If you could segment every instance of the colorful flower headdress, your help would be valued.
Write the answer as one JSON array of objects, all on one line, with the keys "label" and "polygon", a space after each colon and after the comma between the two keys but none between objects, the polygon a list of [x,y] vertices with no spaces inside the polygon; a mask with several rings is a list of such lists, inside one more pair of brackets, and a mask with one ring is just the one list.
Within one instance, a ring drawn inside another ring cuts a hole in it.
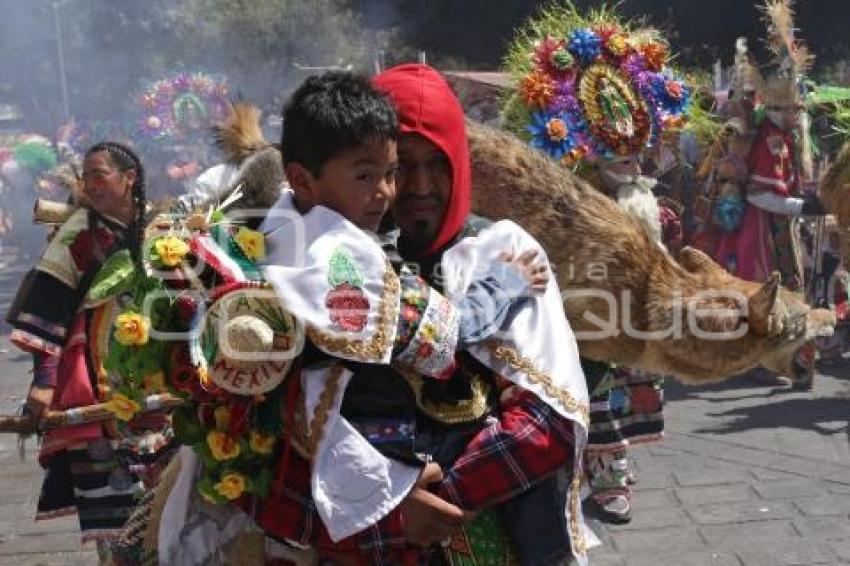
[{"label": "colorful flower headdress", "polygon": [[608,159],[635,154],[657,143],[664,130],[683,124],[690,97],[689,87],[668,66],[670,55],[668,47],[658,33],[651,30],[631,30],[605,8],[582,17],[570,2],[543,11],[520,30],[505,63],[516,82],[518,90],[506,107],[506,125],[554,158],[568,165],[586,157]]},{"label": "colorful flower headdress", "polygon": [[222,119],[227,113],[229,106],[227,85],[224,80],[202,72],[190,73],[182,72],[154,82],[138,95],[138,103],[140,110],[137,127],[138,135],[145,139],[166,140],[183,137],[188,131],[205,128]]}]

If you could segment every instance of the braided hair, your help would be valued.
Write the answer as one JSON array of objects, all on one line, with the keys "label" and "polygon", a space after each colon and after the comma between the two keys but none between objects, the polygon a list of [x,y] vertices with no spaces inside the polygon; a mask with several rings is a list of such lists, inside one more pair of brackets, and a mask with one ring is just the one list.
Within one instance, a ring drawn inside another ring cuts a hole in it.
[{"label": "braided hair", "polygon": [[[107,152],[112,163],[116,168],[123,172],[134,170],[136,174],[135,183],[131,186],[133,210],[135,215],[128,228],[128,246],[134,262],[141,267],[141,251],[144,235],[146,201],[144,171],[140,158],[131,148],[121,143],[110,141],[106,141],[95,144],[86,151],[85,158],[99,152]],[[89,213],[89,225],[93,229],[94,216]]]}]

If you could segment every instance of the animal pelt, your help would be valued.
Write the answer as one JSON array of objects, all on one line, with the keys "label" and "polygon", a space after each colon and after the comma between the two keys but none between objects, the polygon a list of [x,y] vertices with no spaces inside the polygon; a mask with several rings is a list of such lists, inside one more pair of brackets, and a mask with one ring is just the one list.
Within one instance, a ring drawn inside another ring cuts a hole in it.
[{"label": "animal pelt", "polygon": [[[654,243],[635,219],[627,214],[612,200],[561,165],[510,134],[471,122],[467,124],[473,172],[473,209],[489,219],[511,219],[529,231],[546,250],[564,296],[567,316],[579,340],[580,353],[585,357],[673,376],[685,382],[718,381],[760,364],[786,375],[793,375],[792,357],[797,348],[813,336],[830,334],[835,324],[834,314],[826,310],[810,310],[797,295],[780,288],[778,274],[761,285],[733,277],[699,251],[685,247],[678,262]],[[742,334],[736,338],[717,340],[721,332]],[[594,338],[591,333],[599,334],[610,320],[611,331]]]},{"label": "animal pelt", "polygon": [[229,113],[222,122],[211,127],[215,144],[224,153],[226,162],[238,166],[250,155],[271,145],[264,137],[260,124],[260,109],[244,101],[238,101],[231,104]]},{"label": "animal pelt", "polygon": [[260,112],[257,108],[244,102],[237,102],[231,105],[230,112],[222,123],[214,127],[214,135],[217,143],[229,163],[238,166],[238,171],[229,187],[222,191],[217,200],[224,201],[236,190],[241,191],[242,197],[229,206],[225,212],[242,211],[247,214],[249,224],[257,225],[267,211],[280,197],[285,178],[280,151],[264,138],[259,122]]},{"label": "animal pelt", "polygon": [[657,198],[652,192],[652,188],[655,184],[653,180],[645,177],[640,177],[633,182],[620,184],[617,190],[617,203],[625,212],[636,219],[653,242],[662,245],[662,230],[660,220],[660,211]]}]

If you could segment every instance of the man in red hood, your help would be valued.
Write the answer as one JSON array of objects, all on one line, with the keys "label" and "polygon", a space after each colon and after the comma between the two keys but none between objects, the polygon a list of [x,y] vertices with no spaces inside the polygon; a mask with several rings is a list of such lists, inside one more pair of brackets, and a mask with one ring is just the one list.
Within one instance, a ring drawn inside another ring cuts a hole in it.
[{"label": "man in red hood", "polygon": [[400,124],[398,187],[399,192],[391,210],[401,231],[400,250],[404,258],[410,260],[435,259],[467,231],[471,200],[471,173],[463,110],[459,102],[442,76],[432,68],[421,64],[405,64],[393,68],[375,77],[373,81],[377,88],[387,93],[395,103]]},{"label": "man in red hood", "polygon": [[[479,432],[466,435],[459,456],[441,459],[442,446],[438,447],[435,459],[443,468],[445,476],[436,489],[437,494],[461,508],[474,511],[496,507],[522,565],[565,564],[570,562],[570,540],[564,514],[566,476],[573,458],[575,437],[572,422],[560,416],[531,392],[523,390],[518,396],[520,400],[496,409],[486,427],[478,424]],[[390,210],[399,229],[398,250],[402,258],[431,285],[441,290],[439,267],[444,252],[464,237],[474,235],[489,225],[487,220],[471,215],[471,170],[463,109],[443,77],[432,68],[422,64],[405,64],[390,69],[374,77],[373,84],[392,98],[397,110],[401,134],[398,143],[399,168],[396,181],[397,196]],[[442,445],[452,442],[451,427],[432,424],[437,430],[423,430],[424,434],[440,439]],[[455,394],[432,388],[429,394],[444,402]]]}]

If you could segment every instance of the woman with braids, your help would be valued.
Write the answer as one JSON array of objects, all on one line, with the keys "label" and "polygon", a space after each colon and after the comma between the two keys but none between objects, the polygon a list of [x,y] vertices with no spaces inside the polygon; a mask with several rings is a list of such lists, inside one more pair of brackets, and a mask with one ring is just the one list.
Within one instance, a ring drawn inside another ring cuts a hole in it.
[{"label": "woman with braids", "polygon": [[[145,208],[144,172],[140,160],[130,148],[114,142],[103,142],[85,152],[83,205],[60,228],[36,264],[23,281],[7,319],[13,327],[11,341],[34,356],[34,376],[24,409],[38,422],[48,409],[65,410],[104,401],[109,392],[109,382],[102,364],[119,298],[96,302],[87,293],[106,257],[127,248],[139,267]],[[168,443],[170,432],[163,420],[139,423],[132,438],[119,438],[111,426],[84,424],[45,432],[38,457],[46,472],[38,505],[37,520],[78,513],[83,542],[96,539],[102,559],[129,516],[146,480],[161,449]]]}]

